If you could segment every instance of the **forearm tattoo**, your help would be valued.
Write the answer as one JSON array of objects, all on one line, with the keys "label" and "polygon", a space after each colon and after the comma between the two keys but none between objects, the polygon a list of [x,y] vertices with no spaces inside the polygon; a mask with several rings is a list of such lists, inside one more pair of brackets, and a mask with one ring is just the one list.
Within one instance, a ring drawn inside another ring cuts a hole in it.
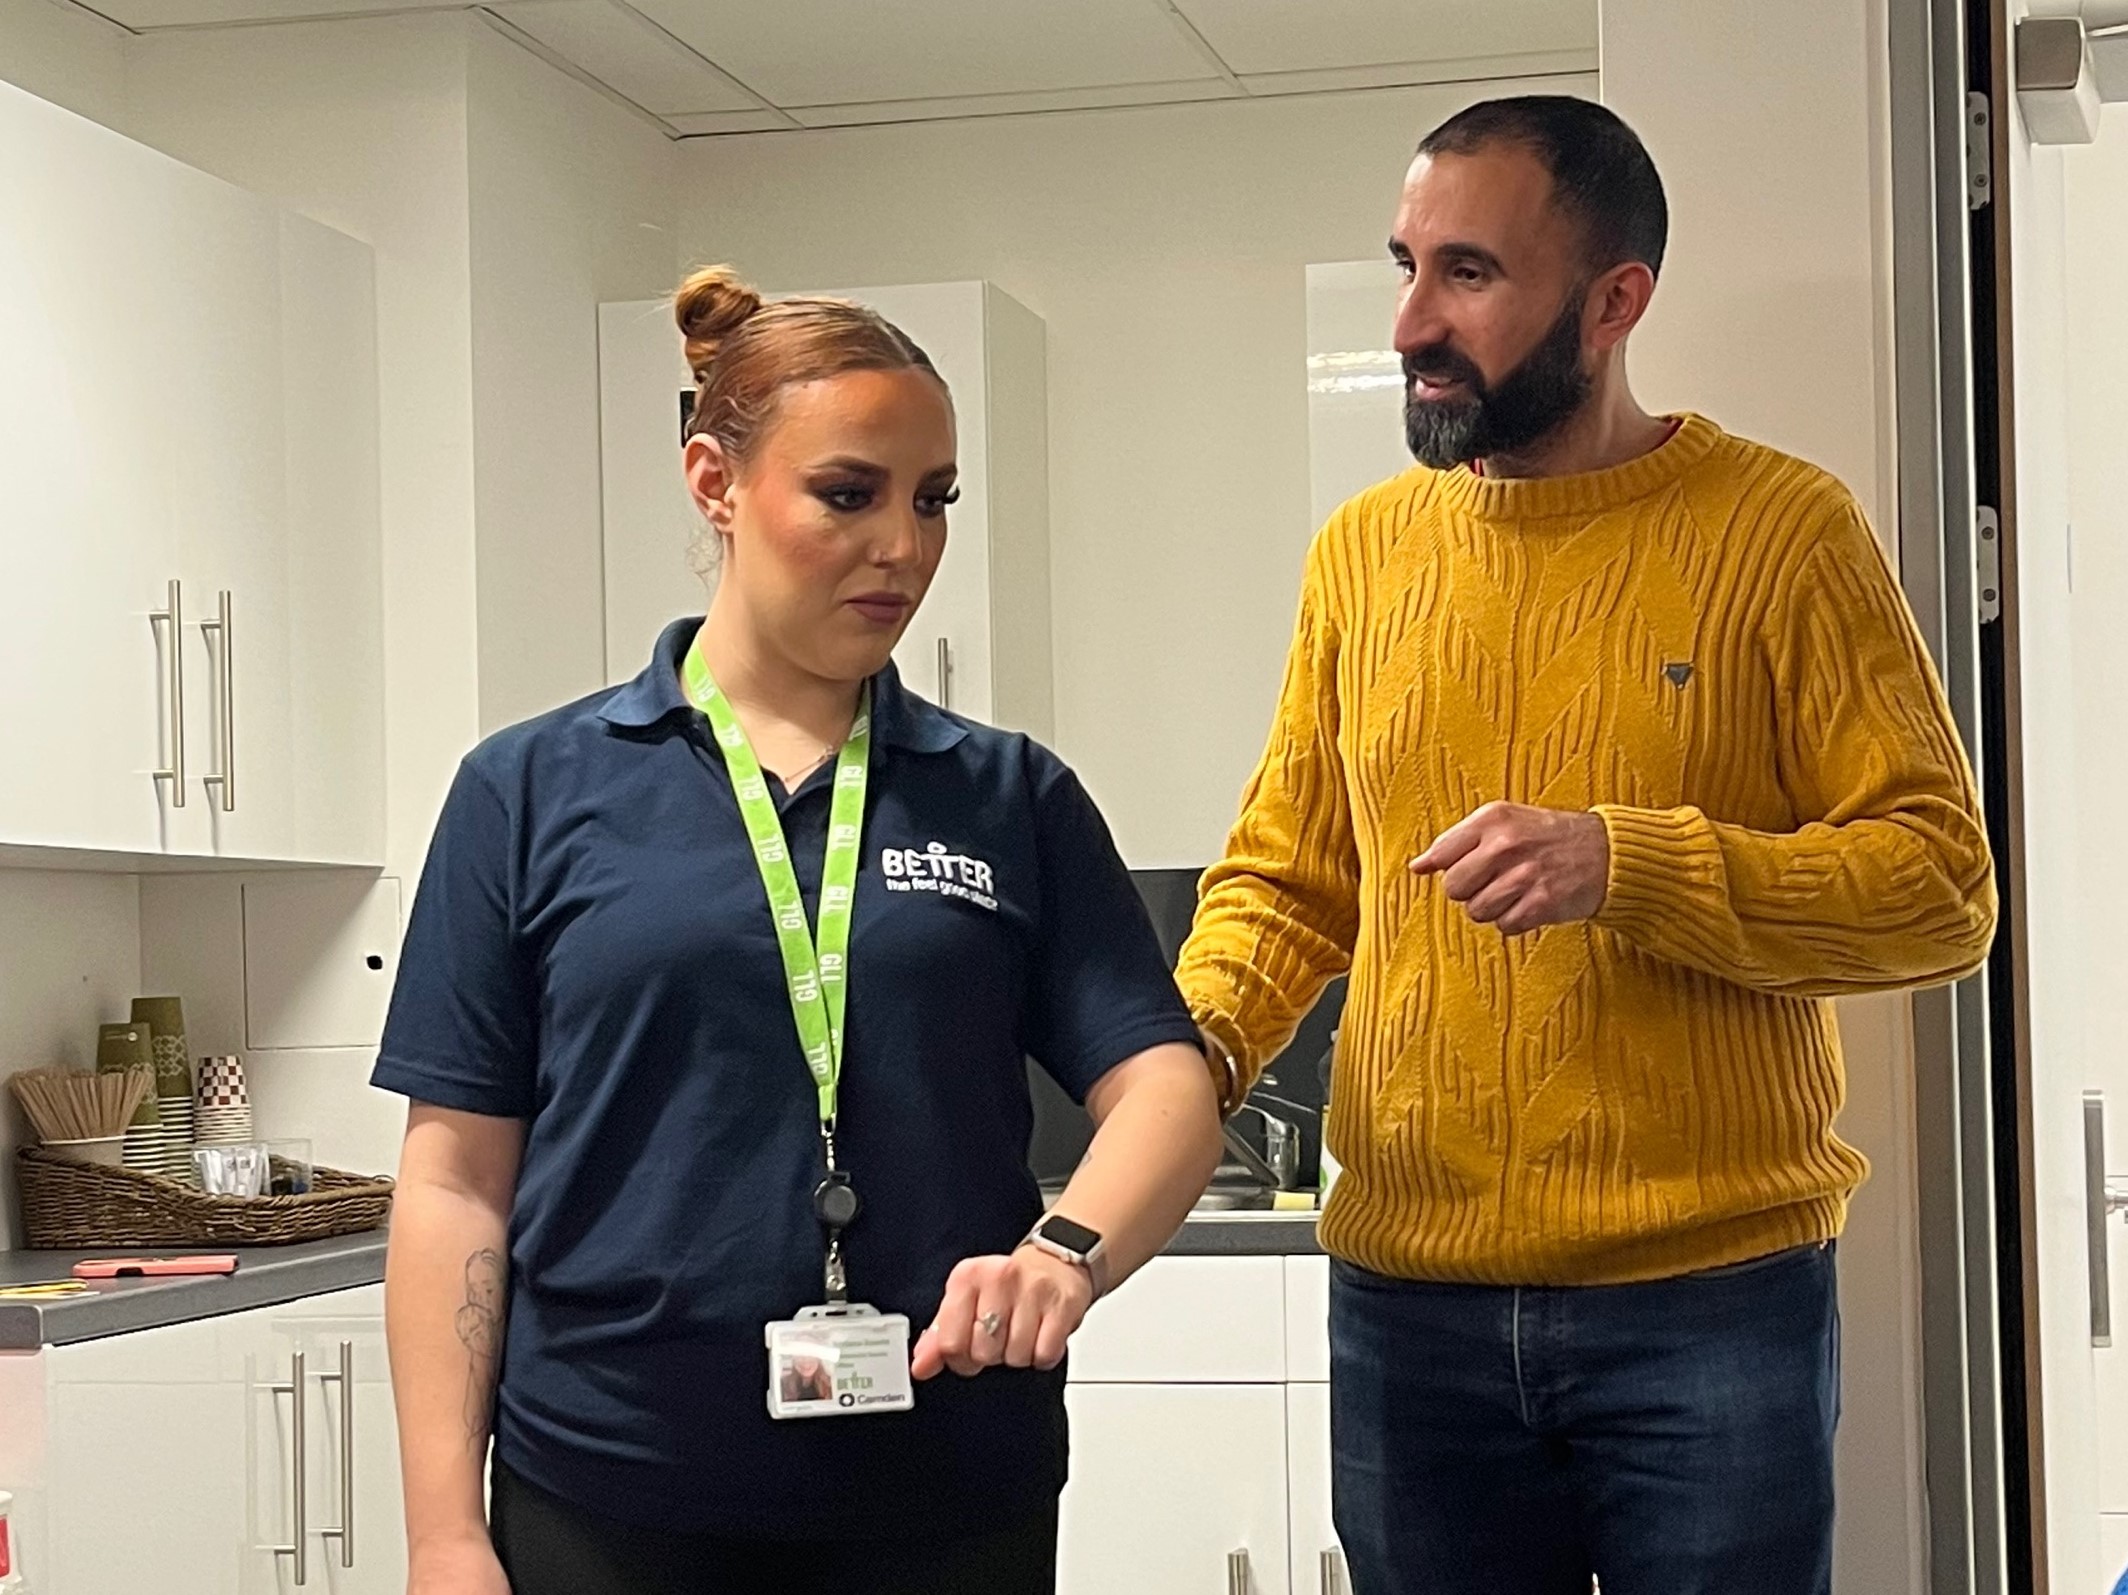
[{"label": "forearm tattoo", "polygon": [[454,1316],[457,1336],[470,1355],[465,1412],[468,1440],[483,1448],[490,1434],[493,1399],[502,1349],[506,1298],[507,1266],[502,1254],[485,1248],[470,1255],[465,1266],[465,1300]]}]

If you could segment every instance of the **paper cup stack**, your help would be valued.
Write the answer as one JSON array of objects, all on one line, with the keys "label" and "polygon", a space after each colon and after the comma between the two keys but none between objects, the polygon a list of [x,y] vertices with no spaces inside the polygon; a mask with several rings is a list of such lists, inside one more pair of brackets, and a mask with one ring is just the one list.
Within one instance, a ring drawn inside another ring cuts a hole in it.
[{"label": "paper cup stack", "polygon": [[[145,1094],[124,1132],[121,1155],[123,1167],[142,1173],[162,1175],[166,1167],[166,1137],[155,1092]],[[151,1027],[137,1023],[112,1023],[99,1026],[97,1053],[98,1072],[122,1072],[135,1068],[153,1073],[155,1065]]]},{"label": "paper cup stack", "polygon": [[256,1139],[252,1112],[242,1061],[237,1055],[204,1056],[199,1063],[196,1112],[192,1131],[197,1145],[212,1145],[252,1142]]},{"label": "paper cup stack", "polygon": [[173,996],[134,998],[132,1005],[133,1020],[151,1031],[156,1078],[155,1099],[163,1131],[163,1166],[155,1171],[184,1184],[196,1184],[191,1154],[195,1135],[193,1090],[181,998]]}]

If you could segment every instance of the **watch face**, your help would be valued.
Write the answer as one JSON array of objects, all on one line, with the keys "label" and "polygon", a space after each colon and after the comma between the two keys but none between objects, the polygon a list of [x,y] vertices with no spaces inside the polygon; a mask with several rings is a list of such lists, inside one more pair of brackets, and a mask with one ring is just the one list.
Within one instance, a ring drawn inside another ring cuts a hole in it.
[{"label": "watch face", "polygon": [[1100,1234],[1063,1216],[1051,1216],[1044,1221],[1039,1229],[1040,1236],[1081,1256],[1089,1255],[1100,1243]]}]

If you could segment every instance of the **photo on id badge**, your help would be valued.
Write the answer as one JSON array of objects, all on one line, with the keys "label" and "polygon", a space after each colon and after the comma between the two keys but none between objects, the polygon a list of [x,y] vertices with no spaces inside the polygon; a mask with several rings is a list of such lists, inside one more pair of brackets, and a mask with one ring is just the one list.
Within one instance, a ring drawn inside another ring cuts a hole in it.
[{"label": "photo on id badge", "polygon": [[853,1307],[806,1310],[797,1320],[768,1325],[769,1376],[768,1403],[772,1417],[779,1419],[864,1415],[907,1410],[915,1404],[908,1366],[908,1319]]},{"label": "photo on id badge", "polygon": [[782,1404],[787,1407],[810,1403],[832,1403],[836,1396],[826,1359],[834,1355],[829,1348],[819,1347],[808,1350],[788,1352],[778,1358],[778,1387]]}]

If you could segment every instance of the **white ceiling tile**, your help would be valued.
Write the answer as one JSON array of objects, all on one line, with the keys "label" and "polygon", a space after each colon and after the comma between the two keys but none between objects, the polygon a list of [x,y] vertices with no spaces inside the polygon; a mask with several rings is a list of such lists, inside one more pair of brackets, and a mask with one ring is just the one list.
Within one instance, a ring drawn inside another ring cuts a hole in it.
[{"label": "white ceiling tile", "polygon": [[516,0],[491,6],[498,16],[637,105],[663,118],[675,114],[759,110],[759,102],[700,56],[640,14],[605,0]]},{"label": "white ceiling tile", "polygon": [[129,28],[148,31],[156,28],[290,20],[422,9],[437,10],[465,9],[469,0],[95,0],[91,9]]},{"label": "white ceiling tile", "polygon": [[906,122],[1180,103],[1242,97],[1242,92],[1219,77],[1173,83],[1119,85],[1105,88],[944,97],[923,100],[789,108],[791,115],[809,128],[843,127],[892,122]]},{"label": "white ceiling tile", "polygon": [[1087,88],[1217,78],[1217,68],[1153,0],[830,0],[635,0],[636,7],[766,99],[781,106],[824,106]]},{"label": "white ceiling tile", "polygon": [[1598,0],[1312,0],[1174,0],[1178,8],[1235,72],[1244,75],[1597,48]]}]

